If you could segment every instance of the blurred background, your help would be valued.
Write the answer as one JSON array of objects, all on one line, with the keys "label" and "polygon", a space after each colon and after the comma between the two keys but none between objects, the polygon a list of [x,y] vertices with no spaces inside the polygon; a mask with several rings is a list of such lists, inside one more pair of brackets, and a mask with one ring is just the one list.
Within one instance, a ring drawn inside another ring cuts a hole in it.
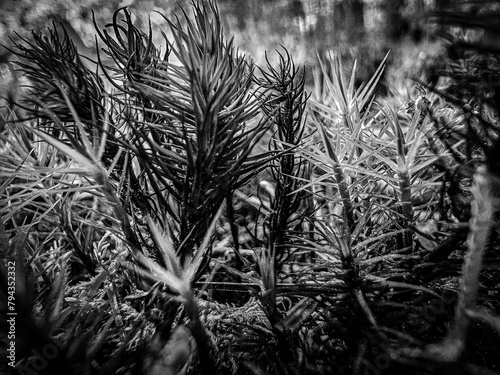
[{"label": "blurred background", "polygon": [[[371,76],[386,54],[391,51],[382,87],[384,96],[406,99],[414,85],[412,78],[426,80],[436,58],[442,52],[438,26],[428,22],[428,15],[432,12],[446,9],[454,2],[447,0],[219,0],[218,4],[228,37],[234,37],[234,42],[237,47],[261,66],[265,64],[266,50],[270,61],[276,59],[275,50],[285,47],[292,55],[296,64],[306,68],[308,86],[312,87],[314,70],[318,68],[318,57],[324,58],[333,53],[339,55],[347,67],[351,67],[354,59],[358,59],[357,80],[358,85]],[[175,14],[179,14],[179,5],[189,10],[189,0],[1,0],[0,5],[0,43],[7,46],[11,43],[10,39],[27,38],[32,31],[39,32],[50,26],[53,18],[59,16],[69,21],[87,46],[95,45],[95,29],[92,19],[92,9],[98,26],[101,30],[112,18],[113,12],[120,7],[128,7],[137,27],[146,31],[150,20],[157,45],[165,45],[159,29],[168,30],[165,20],[160,13],[170,19]],[[0,54],[7,56],[7,52],[3,47]]]}]

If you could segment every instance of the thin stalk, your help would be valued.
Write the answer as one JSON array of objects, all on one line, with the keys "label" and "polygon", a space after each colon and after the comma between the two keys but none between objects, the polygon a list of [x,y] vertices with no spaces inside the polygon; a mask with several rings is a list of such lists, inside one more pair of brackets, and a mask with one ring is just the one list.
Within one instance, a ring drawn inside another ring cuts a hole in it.
[{"label": "thin stalk", "polygon": [[472,191],[474,199],[471,205],[471,212],[472,216],[469,225],[469,232],[467,240],[468,252],[465,258],[463,267],[461,283],[455,314],[455,320],[453,328],[449,333],[448,338],[454,345],[455,350],[454,355],[457,360],[464,349],[466,334],[470,319],[467,311],[473,311],[476,306],[477,295],[479,287],[479,277],[482,267],[482,261],[488,238],[493,224],[494,214],[494,199],[491,180],[488,176],[486,167],[480,167],[474,176]]},{"label": "thin stalk", "polygon": [[[413,208],[410,175],[407,169],[402,170],[398,171],[399,186],[401,195],[401,199],[402,211],[404,217],[404,221],[403,225],[405,229],[408,229],[413,220]],[[412,246],[412,236],[410,231],[407,231],[404,235],[404,240],[403,244],[404,248]]]},{"label": "thin stalk", "polygon": [[184,305],[190,321],[190,326],[191,332],[196,342],[197,348],[197,352],[199,357],[200,363],[201,374],[211,375],[216,373],[215,366],[211,354],[210,339],[203,324],[199,318],[199,311],[194,294],[191,289],[183,295],[185,299]]},{"label": "thin stalk", "polygon": [[330,161],[334,174],[335,179],[337,183],[340,196],[343,203],[344,209],[343,211],[345,216],[347,225],[344,226],[344,231],[346,235],[351,233],[355,227],[355,223],[353,211],[354,209],[351,198],[342,168],[341,168],[336,154],[331,141],[328,137],[327,133],[323,125],[319,123],[316,123],[319,130],[325,146],[327,155],[330,157]]},{"label": "thin stalk", "polygon": [[241,271],[241,267],[243,266],[244,262],[243,258],[239,250],[239,242],[238,229],[235,221],[235,217],[233,203],[233,192],[229,190],[226,194],[226,211],[228,220],[230,225],[231,233],[233,240],[234,248],[236,256],[235,264],[235,268]]},{"label": "thin stalk", "polygon": [[[398,159],[397,170],[400,192],[400,200],[402,208],[402,213],[404,218],[403,225],[403,229],[408,229],[413,220],[413,209],[411,185],[411,178],[406,157],[406,151],[405,138],[396,116],[395,117],[395,126],[397,134],[397,143]],[[403,247],[408,248],[412,246],[412,237],[411,232],[407,231],[403,236]]]}]

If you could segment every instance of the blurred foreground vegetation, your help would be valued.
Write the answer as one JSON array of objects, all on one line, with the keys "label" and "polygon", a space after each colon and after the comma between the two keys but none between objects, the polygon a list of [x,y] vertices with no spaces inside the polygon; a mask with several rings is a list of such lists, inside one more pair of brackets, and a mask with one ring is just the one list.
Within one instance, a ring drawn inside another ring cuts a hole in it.
[{"label": "blurred foreground vegetation", "polygon": [[[296,48],[281,48],[252,60],[237,47],[258,19],[234,18],[242,32],[232,41],[223,26],[232,28],[230,19],[221,17],[231,4],[199,0],[159,15],[164,33],[149,25],[132,8],[99,13],[95,32],[100,48],[98,52],[65,23],[68,15],[40,33],[21,34],[11,42],[9,62],[3,63],[0,171],[0,291],[6,296],[1,315],[16,309],[16,360],[6,360],[10,343],[2,336],[1,373],[88,374],[491,374],[500,372],[499,261],[498,196],[500,180],[499,100],[498,19],[495,6],[461,6],[445,12],[420,1],[422,15],[406,25],[420,45],[412,51],[395,29],[379,30],[388,42],[402,45],[398,60],[386,53],[370,60],[369,70],[353,51],[370,53],[370,26],[353,15],[371,2],[336,2],[332,4],[350,15],[337,30],[358,28],[356,34],[337,32],[338,39],[315,47],[319,55],[295,58]],[[306,2],[287,2],[304,42],[325,21],[308,17]],[[403,60],[404,53],[435,53],[439,44],[440,58],[427,64]],[[8,294],[9,266],[15,265],[16,297]],[[239,12],[251,6],[277,7],[285,2],[248,2]],[[424,38],[430,29],[442,33],[439,42]],[[385,16],[404,20],[404,6]],[[10,328],[4,318],[2,332]]]}]

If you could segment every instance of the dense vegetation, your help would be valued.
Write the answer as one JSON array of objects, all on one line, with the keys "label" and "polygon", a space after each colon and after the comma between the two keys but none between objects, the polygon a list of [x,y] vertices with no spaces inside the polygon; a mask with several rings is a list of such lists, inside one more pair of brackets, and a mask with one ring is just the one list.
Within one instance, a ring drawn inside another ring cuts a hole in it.
[{"label": "dense vegetation", "polygon": [[[330,53],[320,57],[313,87],[307,89],[305,74],[285,48],[277,52],[277,60],[257,67],[225,37],[215,2],[195,0],[192,17],[166,18],[165,49],[153,44],[153,30],[138,30],[126,9],[118,10],[105,30],[97,30],[102,49],[97,57],[84,55],[64,23],[12,45],[21,85],[2,121],[0,168],[0,219],[1,293],[8,292],[8,264],[16,263],[16,364],[19,374],[64,374],[496,374],[500,369],[498,193],[500,189],[498,90],[500,71],[495,14],[435,13],[435,21],[455,25],[447,35],[447,57],[429,82],[421,82],[407,106],[400,107],[375,95],[385,68],[385,58],[363,85],[356,85],[356,65],[345,70],[340,58]],[[2,362],[7,356],[8,341],[3,341]],[[14,370],[6,362],[1,372]],[[3,317],[10,305],[2,304]]]}]

